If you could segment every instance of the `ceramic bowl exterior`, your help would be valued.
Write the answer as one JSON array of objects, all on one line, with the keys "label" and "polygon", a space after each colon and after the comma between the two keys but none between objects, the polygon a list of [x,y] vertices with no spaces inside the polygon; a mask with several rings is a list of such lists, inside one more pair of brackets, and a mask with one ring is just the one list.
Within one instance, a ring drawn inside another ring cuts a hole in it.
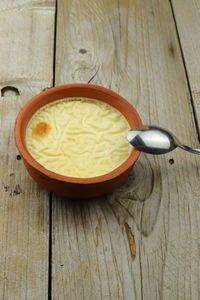
[{"label": "ceramic bowl exterior", "polygon": [[49,103],[63,98],[84,97],[95,99],[102,101],[118,109],[126,118],[129,123],[131,128],[142,124],[140,117],[132,105],[119,95],[110,90],[100,86],[80,83],[81,84],[67,84],[49,89],[37,95],[28,101],[21,110],[18,115],[15,124],[15,139],[16,145],[23,159],[24,164],[28,172],[38,184],[50,191],[63,196],[71,198],[86,198],[95,197],[111,191],[122,183],[127,178],[140,154],[140,152],[133,149],[127,160],[114,170],[104,175],[90,178],[76,178],[60,175],[46,169],[41,165],[31,156],[26,147],[25,140],[26,127],[30,119],[35,112],[43,106]]}]

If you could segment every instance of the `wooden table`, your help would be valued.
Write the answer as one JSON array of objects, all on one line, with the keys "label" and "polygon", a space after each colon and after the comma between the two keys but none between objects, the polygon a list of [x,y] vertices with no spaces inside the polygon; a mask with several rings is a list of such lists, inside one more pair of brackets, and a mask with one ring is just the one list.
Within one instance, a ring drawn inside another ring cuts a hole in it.
[{"label": "wooden table", "polygon": [[178,150],[162,156],[141,155],[131,174],[125,183],[113,192],[103,197],[84,201],[67,199],[51,194],[37,185],[27,173],[15,146],[13,135],[14,124],[17,113],[26,101],[41,91],[52,86],[74,82],[87,82],[101,85],[116,91],[133,104],[141,116],[144,123],[166,127],[176,134],[184,143],[199,148],[200,102],[200,0],[57,0],[26,0],[5,0],[0,3],[0,164],[0,192],[0,299],[56,299],[104,299],[150,299],[200,299],[200,157]]}]

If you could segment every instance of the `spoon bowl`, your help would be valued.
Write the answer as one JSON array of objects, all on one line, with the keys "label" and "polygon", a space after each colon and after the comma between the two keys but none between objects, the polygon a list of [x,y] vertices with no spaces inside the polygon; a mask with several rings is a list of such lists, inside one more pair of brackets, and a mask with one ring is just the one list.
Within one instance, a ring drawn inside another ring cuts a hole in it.
[{"label": "spoon bowl", "polygon": [[143,125],[144,126],[139,126],[132,129],[128,131],[127,138],[130,144],[136,149],[142,152],[143,152],[156,155],[160,154],[164,154],[172,151],[178,147],[182,148],[183,150],[188,151],[195,154],[200,154],[200,149],[191,148],[191,147],[184,145],[178,140],[176,136],[169,131],[163,128],[155,126]]}]

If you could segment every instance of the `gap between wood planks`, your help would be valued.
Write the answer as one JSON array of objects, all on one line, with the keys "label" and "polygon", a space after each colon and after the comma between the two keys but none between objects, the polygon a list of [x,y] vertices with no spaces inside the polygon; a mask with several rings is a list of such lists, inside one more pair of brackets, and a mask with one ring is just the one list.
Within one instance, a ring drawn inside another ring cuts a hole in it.
[{"label": "gap between wood planks", "polygon": [[191,88],[189,77],[186,65],[185,57],[184,56],[183,49],[181,43],[180,37],[177,24],[175,15],[173,5],[172,0],[169,0],[170,5],[173,19],[174,20],[174,24],[177,36],[178,43],[180,48],[180,51],[183,63],[186,79],[189,92],[189,100],[191,104],[192,110],[192,111],[194,118],[195,127],[196,129],[199,142],[200,142],[200,129],[198,125],[197,117],[195,108],[194,103],[194,101]]},{"label": "gap between wood planks", "polygon": [[50,193],[49,198],[49,258],[48,275],[48,299],[51,300],[52,284],[52,193]]},{"label": "gap between wood planks", "polygon": [[[50,193],[49,196],[49,257],[48,276],[48,299],[51,300],[52,298],[52,239],[52,198],[52,193]],[[55,79],[56,61],[56,48],[57,30],[57,5],[58,7],[57,0],[55,2],[55,10],[54,29],[54,36],[53,55],[53,76],[52,87],[56,86],[55,85]]]}]

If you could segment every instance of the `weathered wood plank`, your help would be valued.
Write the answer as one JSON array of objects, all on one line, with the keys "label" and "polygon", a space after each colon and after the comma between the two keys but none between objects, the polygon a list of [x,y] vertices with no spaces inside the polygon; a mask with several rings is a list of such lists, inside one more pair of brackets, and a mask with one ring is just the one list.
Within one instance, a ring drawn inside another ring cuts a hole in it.
[{"label": "weathered wood plank", "polygon": [[54,10],[55,6],[55,0],[10,0],[6,1],[1,1],[0,5],[1,11],[6,10],[10,10],[10,9],[14,12],[21,10],[39,10],[43,9],[47,11],[48,10]]},{"label": "weathered wood plank", "polygon": [[[0,159],[0,263],[0,299],[48,299],[48,273],[49,239],[49,194],[35,183],[26,172],[22,161],[18,155],[14,142],[14,123],[18,112],[26,101],[46,87],[52,85],[53,73],[53,50],[54,16],[54,4],[46,10],[32,10],[13,6],[19,5],[23,6],[23,1],[8,1],[3,3],[9,8],[0,12],[0,63],[1,67],[0,78]],[[15,91],[7,87],[14,87]]]},{"label": "weathered wood plank", "polygon": [[200,40],[199,36],[200,28],[200,2],[197,0],[175,0],[177,1],[171,0],[177,25],[183,53],[189,78],[195,111],[196,111],[196,118],[198,123],[199,131],[200,129],[200,69],[199,65],[200,55]]},{"label": "weathered wood plank", "polygon": [[[200,224],[199,187],[199,157],[177,150],[167,155],[158,157],[142,155],[133,170],[132,174],[126,182],[114,192],[100,198],[85,201],[71,200],[53,196],[52,294],[53,299],[179,299],[199,299],[199,243],[200,239],[199,228]],[[197,147],[198,144],[184,69],[170,7],[169,1],[155,0],[83,1],[59,0],[58,5],[58,17],[56,59],[56,84],[75,82],[91,82],[111,88],[129,100],[137,109],[145,123],[156,124],[170,129],[184,142]],[[127,227],[135,238],[136,248],[136,256],[132,257]]]}]

